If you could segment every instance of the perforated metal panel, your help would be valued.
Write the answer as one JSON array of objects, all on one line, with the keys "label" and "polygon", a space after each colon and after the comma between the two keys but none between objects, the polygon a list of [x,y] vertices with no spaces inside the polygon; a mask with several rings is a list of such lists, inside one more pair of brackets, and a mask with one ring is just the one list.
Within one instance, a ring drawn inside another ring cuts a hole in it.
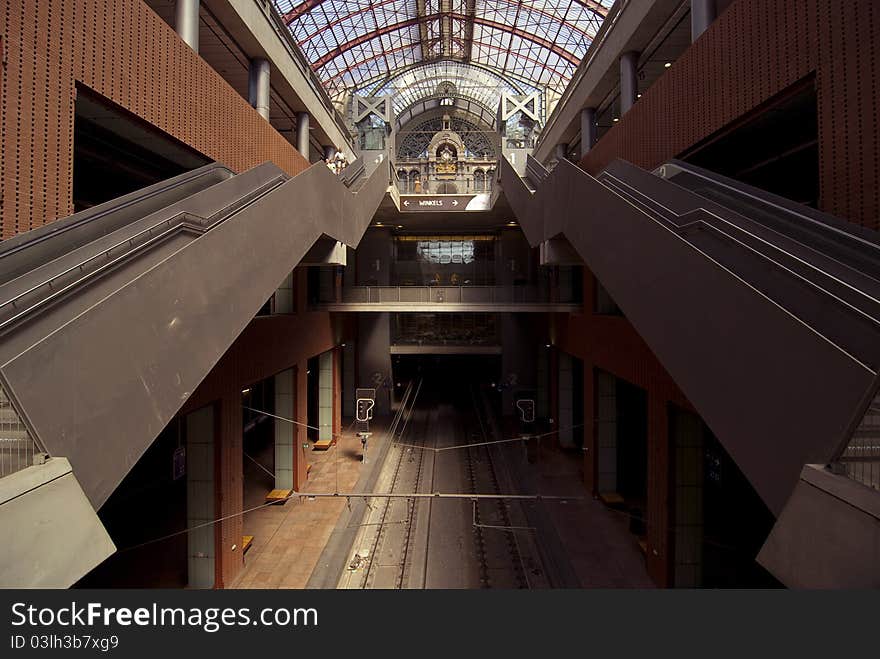
[{"label": "perforated metal panel", "polygon": [[877,161],[880,144],[880,4],[873,0],[836,1],[832,0],[736,0],[642,97],[633,108],[604,136],[580,164],[595,174],[615,158],[622,158],[649,170],[700,142],[815,71],[819,113],[820,209],[873,229],[880,229],[880,168]]},{"label": "perforated metal panel", "polygon": [[174,31],[140,0],[73,0],[62,2],[34,2],[30,0],[5,0],[3,4],[2,41],[2,90],[0,98],[0,122],[2,129],[0,156],[0,223],[4,239],[72,213],[73,124],[76,83],[82,84],[214,160],[240,172],[270,159],[289,174],[300,173],[308,164],[285,138],[273,129],[222,77],[181,41]]}]

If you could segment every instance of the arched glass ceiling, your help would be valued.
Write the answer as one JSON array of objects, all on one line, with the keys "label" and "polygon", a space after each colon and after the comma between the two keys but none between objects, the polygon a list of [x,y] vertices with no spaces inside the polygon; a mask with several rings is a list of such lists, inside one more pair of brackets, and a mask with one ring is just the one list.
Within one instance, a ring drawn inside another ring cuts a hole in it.
[{"label": "arched glass ceiling", "polygon": [[535,87],[509,80],[486,69],[470,64],[447,60],[426,63],[407,68],[401,73],[369,82],[358,90],[366,95],[394,95],[394,111],[398,114],[406,108],[421,99],[437,96],[470,99],[489,109],[495,109],[501,93],[523,94],[535,91]]},{"label": "arched glass ceiling", "polygon": [[[433,75],[435,65],[456,62],[472,66],[468,71],[488,71],[515,87],[547,88],[558,93],[563,91],[598,30],[614,0],[273,0],[279,13],[332,97],[337,97],[345,92],[380,93],[401,69],[417,69],[425,64],[425,75]],[[469,95],[476,92],[477,86],[452,81]],[[435,94],[430,85],[421,85],[419,93]],[[497,104],[497,87],[486,92],[494,95],[490,105]],[[411,97],[401,105],[409,105],[415,98]],[[415,70],[413,79],[423,77]]]}]

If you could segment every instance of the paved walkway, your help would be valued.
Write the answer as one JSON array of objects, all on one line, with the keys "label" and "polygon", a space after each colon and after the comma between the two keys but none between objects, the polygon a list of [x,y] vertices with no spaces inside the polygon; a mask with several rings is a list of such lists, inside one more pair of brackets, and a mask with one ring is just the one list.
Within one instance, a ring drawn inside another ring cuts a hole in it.
[{"label": "paved walkway", "polygon": [[545,503],[545,509],[552,522],[570,564],[583,588],[655,588],[654,584],[647,572],[643,555],[636,538],[628,531],[629,518],[592,498],[585,488],[582,479],[583,460],[581,451],[561,449],[555,441],[544,439],[539,461],[528,465],[527,469],[532,472],[530,480],[538,493],[581,496],[585,499],[561,504]]},{"label": "paved walkway", "polygon": [[[245,557],[245,568],[230,588],[254,588],[261,589],[304,588],[346,504],[344,499],[319,498],[314,500],[292,498],[283,505],[267,506],[244,515],[244,534],[254,535],[253,544]],[[311,451],[308,455],[312,467],[304,491],[317,492],[352,491],[365,465],[361,462],[361,443],[352,431],[347,431],[336,445],[325,451]],[[258,488],[252,488],[246,495],[245,507],[250,508],[260,504],[266,492]]]}]

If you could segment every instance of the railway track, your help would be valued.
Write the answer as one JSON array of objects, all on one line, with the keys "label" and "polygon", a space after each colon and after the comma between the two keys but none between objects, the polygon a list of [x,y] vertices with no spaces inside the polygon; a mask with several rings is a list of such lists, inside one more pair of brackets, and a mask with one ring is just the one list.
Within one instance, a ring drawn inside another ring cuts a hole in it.
[{"label": "railway track", "polygon": [[[480,566],[481,588],[499,587],[504,588],[529,588],[530,584],[511,519],[507,501],[501,500],[479,501],[473,501],[473,529],[475,546]],[[470,443],[483,444],[466,449],[468,474],[473,493],[501,493],[498,476],[491,449],[484,443],[492,440],[491,433],[483,419],[482,403],[478,392],[471,386],[470,395],[472,406],[473,428],[469,435]]]},{"label": "railway track", "polygon": [[[341,588],[496,588],[519,589],[547,586],[534,545],[533,530],[528,527],[519,503],[500,499],[442,500],[401,496],[372,498],[350,553],[354,558],[338,582]],[[502,454],[486,442],[494,438],[487,403],[476,388],[455,393],[454,400],[425,400],[420,380],[406,404],[376,486],[376,491],[398,494],[445,492],[492,494],[515,491]]]},{"label": "railway track", "polygon": [[[414,501],[403,499],[374,499],[374,504],[380,508],[380,519],[376,523],[378,527],[368,558],[368,564],[363,576],[361,588],[404,588],[411,543],[412,529],[417,518],[417,506]],[[391,448],[393,471],[387,491],[393,493],[416,491],[422,471],[422,465],[425,460],[425,451],[402,445],[404,437],[414,437],[413,442],[424,441],[425,433],[429,423],[430,411],[415,409],[423,382],[419,380],[409,407],[405,412],[403,426],[395,435]],[[414,427],[410,428],[411,420]]]}]

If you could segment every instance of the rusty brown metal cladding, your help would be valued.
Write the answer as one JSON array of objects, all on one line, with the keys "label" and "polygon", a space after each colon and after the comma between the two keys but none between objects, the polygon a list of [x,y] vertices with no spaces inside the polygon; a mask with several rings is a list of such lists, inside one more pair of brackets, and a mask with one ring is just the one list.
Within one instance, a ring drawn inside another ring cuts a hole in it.
[{"label": "rusty brown metal cladding", "polygon": [[680,154],[805,77],[815,73],[819,112],[820,210],[876,230],[880,228],[880,170],[877,160],[880,144],[880,4],[874,0],[797,0],[736,0],[643,96],[632,109],[606,134],[580,164],[594,175],[615,158],[622,158],[648,170]]},{"label": "rusty brown metal cladding", "polygon": [[31,0],[4,0],[2,18],[2,97],[0,101],[2,132],[0,219],[4,239],[72,213],[73,119],[76,84],[84,85],[214,160],[220,161],[238,172],[269,160],[292,176],[307,167],[307,161],[216,72],[178,38],[175,32],[141,0],[66,0],[62,2],[35,2]]}]

